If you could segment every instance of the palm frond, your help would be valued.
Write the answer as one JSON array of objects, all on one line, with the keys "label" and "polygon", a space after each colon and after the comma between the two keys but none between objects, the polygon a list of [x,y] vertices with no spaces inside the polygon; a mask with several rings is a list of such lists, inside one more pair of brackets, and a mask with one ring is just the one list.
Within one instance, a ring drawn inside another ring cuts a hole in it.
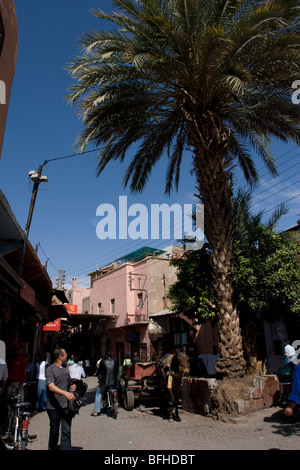
[{"label": "palm frond", "polygon": [[[90,144],[103,147],[98,168],[98,175],[110,160],[123,159],[133,144],[139,144],[125,177],[126,185],[131,179],[131,186],[141,190],[150,172],[151,163],[165,156],[167,161],[166,184],[167,193],[178,186],[182,157],[188,146],[192,147],[191,135],[207,135],[207,116],[212,116],[228,130],[228,156],[237,160],[250,184],[254,184],[258,178],[252,156],[253,151],[261,157],[272,174],[276,174],[275,164],[269,148],[270,138],[275,137],[285,142],[292,140],[300,144],[300,109],[291,102],[291,82],[300,76],[299,2],[295,0],[221,0],[114,0],[115,11],[109,14],[99,9],[91,12],[95,16],[112,24],[111,30],[94,32],[83,35],[80,44],[83,52],[67,66],[76,82],[70,89],[67,98],[77,110],[85,128],[76,141],[82,151]],[[203,152],[205,147],[199,143],[193,150]],[[169,133],[165,128],[166,122],[170,129]]]}]

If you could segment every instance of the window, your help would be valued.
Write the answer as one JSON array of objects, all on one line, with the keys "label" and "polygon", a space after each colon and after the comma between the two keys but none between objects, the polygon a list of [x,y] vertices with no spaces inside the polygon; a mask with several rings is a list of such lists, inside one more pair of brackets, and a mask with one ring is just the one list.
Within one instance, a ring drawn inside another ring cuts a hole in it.
[{"label": "window", "polygon": [[139,293],[138,296],[138,308],[141,309],[143,308],[143,298],[142,293]]},{"label": "window", "polygon": [[101,314],[102,312],[102,304],[100,303],[98,303],[98,314]]},{"label": "window", "polygon": [[114,314],[115,312],[115,299],[111,299],[111,314]]},{"label": "window", "polygon": [[191,328],[188,323],[187,323],[179,318],[174,319],[170,320],[170,330],[173,335],[173,342],[174,346],[182,346],[187,344],[188,342],[189,335],[189,331]]}]

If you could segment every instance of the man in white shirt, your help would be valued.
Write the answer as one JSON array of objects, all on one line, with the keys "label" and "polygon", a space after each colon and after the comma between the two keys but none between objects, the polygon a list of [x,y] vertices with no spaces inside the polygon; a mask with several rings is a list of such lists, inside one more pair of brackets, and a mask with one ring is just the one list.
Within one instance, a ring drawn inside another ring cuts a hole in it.
[{"label": "man in white shirt", "polygon": [[81,364],[77,363],[73,363],[75,364],[69,366],[68,369],[69,369],[70,377],[78,380],[82,380],[81,379],[86,377],[86,374]]},{"label": "man in white shirt", "polygon": [[77,389],[79,389],[81,384],[83,388],[83,393],[85,394],[88,387],[88,385],[84,382],[81,379],[86,377],[86,374],[84,369],[82,366],[82,362],[76,363],[75,361],[74,364],[69,366],[68,367],[69,372],[71,379],[74,379],[80,381],[80,384],[77,383]]},{"label": "man in white shirt", "polygon": [[296,358],[296,352],[294,348],[290,344],[290,342],[287,338],[284,342],[284,363],[286,364],[293,369],[294,369],[295,365],[293,362]]}]

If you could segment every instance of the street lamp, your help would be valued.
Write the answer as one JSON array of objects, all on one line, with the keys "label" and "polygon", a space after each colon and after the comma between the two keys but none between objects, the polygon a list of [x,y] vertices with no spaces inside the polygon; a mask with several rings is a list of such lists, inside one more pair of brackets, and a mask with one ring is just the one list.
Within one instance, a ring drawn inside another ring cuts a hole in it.
[{"label": "street lamp", "polygon": [[18,271],[21,276],[25,254],[28,238],[29,231],[31,223],[34,207],[38,190],[39,184],[42,182],[48,182],[47,176],[42,176],[42,170],[45,165],[49,162],[70,158],[82,155],[100,150],[96,149],[94,150],[87,151],[80,154],[73,154],[60,157],[53,158],[49,160],[45,160],[43,164],[39,166],[37,173],[35,170],[29,171],[29,176],[34,183],[30,205],[27,222],[26,224],[24,241],[21,253],[18,270]]},{"label": "street lamp", "polygon": [[30,179],[34,182],[31,199],[29,211],[27,221],[25,228],[25,232],[24,241],[22,248],[19,264],[18,270],[19,274],[22,274],[23,265],[27,244],[29,232],[35,203],[39,185],[42,182],[48,182],[47,176],[43,176],[41,175],[43,167],[47,162],[46,160],[42,165],[39,166],[38,171],[30,171],[29,174]]}]

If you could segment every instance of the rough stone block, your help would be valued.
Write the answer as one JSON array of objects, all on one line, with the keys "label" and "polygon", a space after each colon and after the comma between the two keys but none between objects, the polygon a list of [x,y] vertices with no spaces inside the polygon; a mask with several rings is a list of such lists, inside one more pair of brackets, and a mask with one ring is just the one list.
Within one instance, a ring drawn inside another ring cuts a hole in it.
[{"label": "rough stone block", "polygon": [[264,408],[264,403],[263,398],[259,398],[261,399],[253,399],[249,401],[250,405],[249,410],[250,412],[254,412],[260,410]]},{"label": "rough stone block", "polygon": [[209,414],[211,407],[211,396],[213,391],[217,384],[217,379],[211,379],[193,378],[189,377],[183,379],[182,388],[182,405],[184,410],[188,411],[201,414]]},{"label": "rough stone block", "polygon": [[[260,409],[270,407],[276,405],[280,391],[280,386],[279,381],[276,375],[267,375],[269,376],[255,377],[254,378],[252,387],[247,387],[246,391],[250,400],[238,399],[233,402],[233,406],[238,414],[243,414],[260,410]],[[182,401],[183,409],[195,413],[208,415],[212,410],[212,405],[211,400],[212,394],[218,383],[217,379],[211,379],[193,378],[189,377],[183,379],[182,392]]]},{"label": "rough stone block", "polygon": [[238,414],[244,414],[248,412],[249,412],[250,406],[250,402],[247,400],[241,399],[239,399],[233,402],[233,406],[235,410]]}]

